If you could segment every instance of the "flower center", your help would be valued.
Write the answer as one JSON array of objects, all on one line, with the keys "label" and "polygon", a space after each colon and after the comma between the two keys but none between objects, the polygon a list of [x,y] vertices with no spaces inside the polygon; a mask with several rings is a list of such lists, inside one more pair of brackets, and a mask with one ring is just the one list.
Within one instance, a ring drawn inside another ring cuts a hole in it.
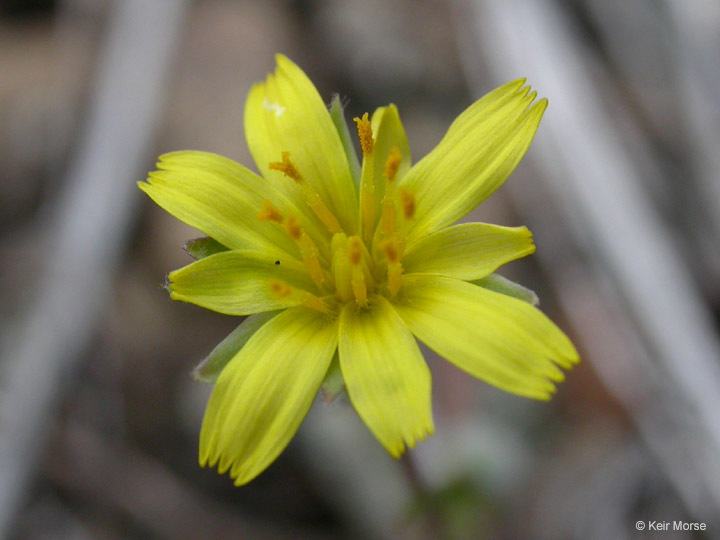
[{"label": "flower center", "polygon": [[369,252],[359,236],[352,236],[348,238],[344,233],[338,233],[333,236],[331,244],[332,258],[332,274],[334,278],[337,297],[339,301],[345,303],[353,300],[362,305],[366,305],[368,298],[368,294],[372,294],[376,289],[376,281],[373,272],[375,266]]},{"label": "flower center", "polygon": [[[308,274],[317,287],[315,293],[294,288],[282,281],[270,280],[269,287],[272,293],[279,298],[287,298],[315,310],[330,314],[337,313],[340,304],[352,302],[364,307],[375,293],[392,298],[397,295],[402,285],[402,258],[408,230],[415,213],[414,195],[396,186],[396,179],[403,155],[394,147],[385,158],[384,179],[384,195],[381,201],[375,197],[375,147],[371,124],[366,113],[360,118],[355,118],[363,155],[363,164],[360,182],[358,234],[348,236],[321,197],[293,163],[289,152],[281,152],[281,161],[269,163],[269,169],[281,172],[300,186],[306,203],[331,234],[329,260],[320,257],[318,247],[305,231],[299,219],[292,215],[284,216],[267,200],[258,214],[259,220],[272,222],[281,227],[296,244]],[[379,219],[375,218],[378,203],[381,209]]]}]

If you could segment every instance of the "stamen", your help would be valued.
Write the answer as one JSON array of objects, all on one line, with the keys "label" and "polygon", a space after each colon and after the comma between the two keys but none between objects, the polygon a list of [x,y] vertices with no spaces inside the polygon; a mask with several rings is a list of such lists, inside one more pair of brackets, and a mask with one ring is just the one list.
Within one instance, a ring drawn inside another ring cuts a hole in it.
[{"label": "stamen", "polygon": [[[372,237],[372,233],[375,225],[375,218],[376,210],[375,205],[374,186],[371,178],[365,178],[372,176],[372,169],[374,169],[374,163],[367,163],[368,158],[365,158],[363,168],[362,181],[360,197],[362,230],[364,239],[369,242]],[[367,174],[365,171],[369,171]]]},{"label": "stamen", "polygon": [[325,279],[319,259],[318,248],[311,238],[306,234],[299,221],[295,216],[289,215],[283,224],[288,234],[297,244],[306,267],[311,278],[318,285],[324,284]]},{"label": "stamen", "polygon": [[349,241],[348,248],[348,254],[351,264],[355,265],[359,265],[362,260],[362,244],[359,238],[355,237],[351,237]]},{"label": "stamen", "polygon": [[414,195],[406,190],[400,188],[399,192],[400,196],[401,204],[403,210],[403,214],[406,220],[413,219],[416,209],[415,199]]},{"label": "stamen", "polygon": [[402,267],[399,263],[388,265],[388,288],[390,292],[392,297],[395,297],[400,289],[402,284],[402,280],[401,276],[402,272]]},{"label": "stamen", "polygon": [[363,251],[362,241],[357,237],[350,237],[348,244],[348,257],[352,266],[351,271],[351,286],[356,302],[361,305],[367,304],[367,289],[364,272],[362,267]]},{"label": "stamen", "polygon": [[342,228],[336,218],[322,200],[319,194],[306,182],[302,182],[302,186],[305,192],[306,197],[306,201],[315,214],[332,234],[342,232]]},{"label": "stamen", "polygon": [[356,124],[362,151],[364,157],[366,157],[373,152],[374,144],[373,134],[371,124],[368,113],[366,111],[361,118],[356,117],[353,119]]},{"label": "stamen", "polygon": [[272,221],[281,225],[283,221],[283,215],[274,207],[270,201],[264,199],[263,204],[263,209],[258,212],[258,218],[262,221]]},{"label": "stamen", "polygon": [[324,313],[329,314],[330,310],[322,299],[307,291],[300,289],[294,289],[285,282],[280,280],[272,279],[268,283],[272,293],[279,298],[289,298],[299,300],[300,303],[306,307]]},{"label": "stamen", "polygon": [[270,170],[276,170],[281,172],[286,176],[296,182],[303,190],[306,202],[331,233],[341,232],[342,229],[337,219],[327,207],[318,193],[304,178],[300,172],[291,161],[289,152],[281,152],[281,162],[271,162],[268,166]]},{"label": "stamen", "polygon": [[293,180],[297,183],[301,183],[303,181],[303,177],[294,165],[290,160],[290,153],[285,151],[281,153],[281,162],[271,162],[268,166],[270,170],[276,170],[281,172]]},{"label": "stamen", "polygon": [[398,240],[394,237],[381,242],[380,246],[387,260],[388,266],[388,288],[393,298],[397,294],[401,286],[402,282],[401,273],[402,275],[402,267],[400,263],[401,251]]},{"label": "stamen", "polygon": [[276,296],[280,298],[287,298],[292,292],[292,288],[288,284],[281,280],[271,279],[269,282],[270,289],[272,293]]},{"label": "stamen", "polygon": [[385,171],[383,176],[387,178],[388,182],[394,182],[396,176],[400,165],[402,161],[402,155],[400,151],[397,147],[393,147],[386,161],[385,166]]},{"label": "stamen", "polygon": [[398,148],[394,147],[391,151],[386,161],[384,175],[386,179],[385,195],[383,199],[383,210],[381,218],[381,229],[383,234],[388,236],[394,233],[396,229],[396,197],[395,193],[396,189],[394,180],[395,180],[399,167],[402,161],[402,156]]},{"label": "stamen", "polygon": [[392,237],[380,243],[380,246],[389,264],[395,264],[399,263],[400,259],[400,246],[396,238]]},{"label": "stamen", "polygon": [[358,135],[362,149],[363,155],[363,160],[360,184],[360,229],[364,240],[369,243],[372,239],[372,235],[376,224],[376,205],[374,192],[375,188],[374,183],[375,166],[374,155],[374,142],[371,123],[368,117],[368,113],[364,113],[362,118],[353,118],[357,126]]},{"label": "stamen", "polygon": [[350,284],[351,278],[351,267],[348,254],[347,245],[347,236],[343,233],[338,233],[333,236],[331,243],[331,248],[333,255],[331,268],[335,283],[336,293],[342,302],[347,302],[353,299],[352,289]]},{"label": "stamen", "polygon": [[302,237],[303,231],[297,218],[291,215],[285,220],[284,225],[287,232],[290,237],[297,241]]},{"label": "stamen", "polygon": [[381,220],[382,234],[388,236],[394,233],[396,229],[396,206],[394,197],[391,197],[386,194],[383,200],[383,211]]},{"label": "stamen", "polygon": [[301,291],[302,304],[306,307],[313,310],[328,314],[330,313],[330,310],[323,300],[309,292],[305,291]]},{"label": "stamen", "polygon": [[312,280],[318,285],[324,284],[325,278],[319,261],[318,252],[318,248],[309,236],[303,232],[299,245],[303,261],[307,269]]},{"label": "stamen", "polygon": [[358,304],[363,305],[367,304],[367,288],[364,279],[364,275],[359,267],[353,267],[352,274],[351,282],[353,293],[355,299]]}]

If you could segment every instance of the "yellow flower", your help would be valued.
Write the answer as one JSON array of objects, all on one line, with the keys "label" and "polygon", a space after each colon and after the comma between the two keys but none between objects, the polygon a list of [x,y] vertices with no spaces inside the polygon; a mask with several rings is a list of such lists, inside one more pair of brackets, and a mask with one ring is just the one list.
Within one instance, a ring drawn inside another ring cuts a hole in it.
[{"label": "yellow flower", "polygon": [[510,393],[547,400],[567,370],[579,359],[567,337],[531,303],[517,298],[528,291],[492,273],[502,264],[535,252],[531,234],[525,226],[512,228],[480,223],[455,224],[495,191],[512,172],[530,144],[547,104],[519,80],[492,91],[459,115],[435,150],[412,167],[406,136],[394,104],[355,119],[363,154],[360,168],[337,99],[329,113],[313,84],[293,62],[278,54],[276,72],[252,88],[245,106],[245,126],[248,145],[262,177],[229,159],[209,153],[190,151],[165,154],[141,188],[166,211],[209,236],[187,246],[199,260],[168,275],[171,297],[230,315],[250,315],[199,367],[199,377],[217,380],[208,404],[200,436],[200,463],[230,474],[239,486],[261,473],[290,442],[329,373],[341,373],[354,408],[377,439],[395,458],[434,431],[431,409],[431,377],[416,338],[465,371]]}]

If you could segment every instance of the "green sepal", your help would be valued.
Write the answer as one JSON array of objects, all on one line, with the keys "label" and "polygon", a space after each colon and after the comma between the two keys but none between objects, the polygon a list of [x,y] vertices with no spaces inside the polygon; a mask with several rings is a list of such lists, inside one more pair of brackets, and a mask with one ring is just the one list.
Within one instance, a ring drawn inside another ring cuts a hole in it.
[{"label": "green sepal", "polygon": [[522,300],[536,307],[539,305],[539,299],[536,293],[530,289],[508,279],[498,274],[494,273],[478,280],[470,281],[474,284],[490,290],[496,292]]},{"label": "green sepal", "polygon": [[361,165],[354,146],[350,130],[345,118],[343,105],[339,94],[334,94],[331,99],[330,109],[329,110],[332,121],[338,133],[350,167],[351,174],[353,178],[356,188],[359,189],[361,170]]},{"label": "green sepal", "polygon": [[250,315],[222,341],[218,344],[206,358],[193,370],[192,375],[196,380],[203,382],[214,383],[227,363],[237,354],[257,330],[283,310],[276,310],[267,312]]},{"label": "green sepal", "polygon": [[184,244],[183,249],[192,257],[196,260],[199,260],[211,255],[225,251],[230,251],[227,247],[210,237],[202,237],[189,240]]},{"label": "green sepal", "polygon": [[322,385],[321,390],[323,398],[326,403],[330,403],[336,400],[337,398],[346,393],[345,383],[340,366],[338,352],[336,351],[334,355],[329,368]]}]

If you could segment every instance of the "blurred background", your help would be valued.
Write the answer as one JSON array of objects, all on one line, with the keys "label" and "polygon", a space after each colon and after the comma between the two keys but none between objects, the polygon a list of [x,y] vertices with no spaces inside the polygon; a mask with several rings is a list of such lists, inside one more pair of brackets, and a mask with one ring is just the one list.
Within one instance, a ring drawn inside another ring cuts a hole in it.
[{"label": "blurred background", "polygon": [[[713,0],[364,0],[113,0],[4,0],[0,6],[0,537],[11,540],[370,539],[720,539],[720,275],[720,4]],[[415,161],[432,149],[456,115],[480,95],[509,80],[524,76],[551,103],[528,155],[507,183],[468,219],[531,227],[538,254],[503,267],[500,273],[537,291],[542,309],[572,337],[583,358],[548,404],[510,396],[470,377],[430,354],[436,435],[411,452],[413,469],[389,458],[343,399],[328,405],[319,399],[291,445],[267,471],[246,487],[234,488],[229,478],[197,466],[198,432],[210,387],[191,380],[190,371],[240,321],[171,300],[161,286],[167,272],[192,261],[180,246],[199,234],[153,205],[136,187],[162,152],[192,148],[220,153],[253,167],[244,139],[243,110],[248,87],[274,69],[274,53],[283,52],[304,68],[325,98],[340,92],[349,118],[394,101],[401,111]],[[706,531],[673,530],[673,521],[705,524]],[[670,531],[648,531],[649,521],[670,522]]]}]

